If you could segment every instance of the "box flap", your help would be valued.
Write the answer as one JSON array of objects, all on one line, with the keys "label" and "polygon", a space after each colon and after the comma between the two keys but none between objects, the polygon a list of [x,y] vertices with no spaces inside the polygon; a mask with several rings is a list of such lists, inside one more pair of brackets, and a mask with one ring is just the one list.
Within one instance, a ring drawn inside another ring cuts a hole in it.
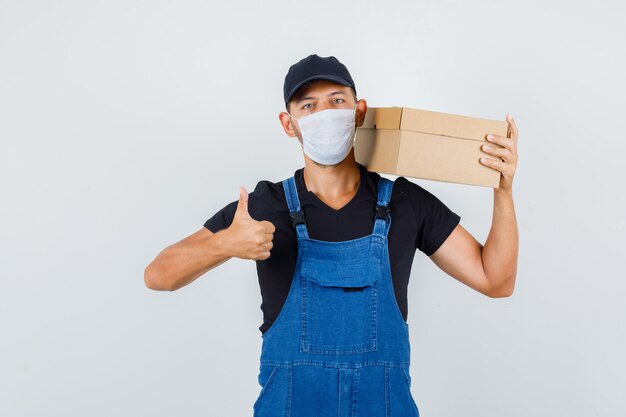
[{"label": "box flap", "polygon": [[368,108],[366,114],[364,122],[361,128],[393,129],[400,129],[403,109],[402,107],[381,107],[379,108]]},{"label": "box flap", "polygon": [[508,122],[438,112],[400,107],[370,107],[367,112],[363,128],[390,129],[399,129],[409,131],[484,141],[487,134],[491,133],[507,137]]}]

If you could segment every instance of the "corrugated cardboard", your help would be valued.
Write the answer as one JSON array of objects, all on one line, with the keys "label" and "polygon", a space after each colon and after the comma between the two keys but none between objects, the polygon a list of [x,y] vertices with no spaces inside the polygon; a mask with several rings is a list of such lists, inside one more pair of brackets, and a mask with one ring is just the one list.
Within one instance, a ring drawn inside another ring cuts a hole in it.
[{"label": "corrugated cardboard", "polygon": [[358,162],[364,165],[371,171],[396,175],[497,188],[499,184],[500,172],[479,163],[479,157],[496,158],[482,151],[481,146],[486,143],[494,147],[499,146],[486,141],[486,135],[490,133],[506,137],[508,128],[507,122],[401,107],[368,108],[363,125],[357,129],[355,144],[355,157]]}]

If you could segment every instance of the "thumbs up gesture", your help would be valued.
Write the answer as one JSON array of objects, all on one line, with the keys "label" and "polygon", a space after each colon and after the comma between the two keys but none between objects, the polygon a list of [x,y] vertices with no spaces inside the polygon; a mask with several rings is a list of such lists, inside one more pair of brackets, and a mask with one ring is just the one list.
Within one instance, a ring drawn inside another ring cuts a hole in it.
[{"label": "thumbs up gesture", "polygon": [[275,227],[270,221],[258,221],[252,218],[248,211],[248,193],[244,187],[240,187],[240,195],[236,211],[231,225],[225,230],[223,242],[224,247],[229,255],[243,259],[264,260],[270,257],[270,251],[273,246],[272,240]]}]

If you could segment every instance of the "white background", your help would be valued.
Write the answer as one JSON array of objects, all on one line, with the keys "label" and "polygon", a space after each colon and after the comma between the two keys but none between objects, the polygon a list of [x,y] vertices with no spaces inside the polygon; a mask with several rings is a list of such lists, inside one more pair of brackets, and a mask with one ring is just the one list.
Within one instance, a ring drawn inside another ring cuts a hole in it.
[{"label": "white background", "polygon": [[[260,387],[257,383],[261,314],[254,261],[232,260],[176,292],[155,292],[144,287],[143,270],[160,250],[199,229],[207,218],[237,197],[239,184],[251,191],[259,180],[281,181],[303,165],[300,145],[284,134],[276,116],[283,110],[282,83],[289,66],[309,54],[333,55],[346,64],[355,80],[358,96],[373,106],[404,106],[502,120],[509,111],[519,124],[519,164],[513,188],[520,231],[519,268],[514,296],[490,300],[444,274],[419,250],[416,256],[409,291],[413,392],[423,417],[580,416],[625,416],[625,274],[624,112],[625,74],[623,2],[514,1],[244,2],[175,1],[0,1],[0,416],[44,416],[249,416]],[[483,243],[491,224],[492,190],[416,179],[462,217],[461,223]]]}]

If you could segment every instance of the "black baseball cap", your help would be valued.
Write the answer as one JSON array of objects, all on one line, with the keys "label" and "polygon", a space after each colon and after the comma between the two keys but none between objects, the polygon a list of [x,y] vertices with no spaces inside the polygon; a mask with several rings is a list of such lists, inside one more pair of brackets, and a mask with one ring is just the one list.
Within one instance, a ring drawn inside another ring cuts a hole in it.
[{"label": "black baseball cap", "polygon": [[345,65],[340,62],[333,56],[321,57],[316,54],[312,54],[307,57],[292,65],[289,69],[284,81],[284,94],[285,106],[289,102],[292,97],[303,84],[315,80],[329,80],[352,88],[356,93],[356,89],[352,78]]}]

